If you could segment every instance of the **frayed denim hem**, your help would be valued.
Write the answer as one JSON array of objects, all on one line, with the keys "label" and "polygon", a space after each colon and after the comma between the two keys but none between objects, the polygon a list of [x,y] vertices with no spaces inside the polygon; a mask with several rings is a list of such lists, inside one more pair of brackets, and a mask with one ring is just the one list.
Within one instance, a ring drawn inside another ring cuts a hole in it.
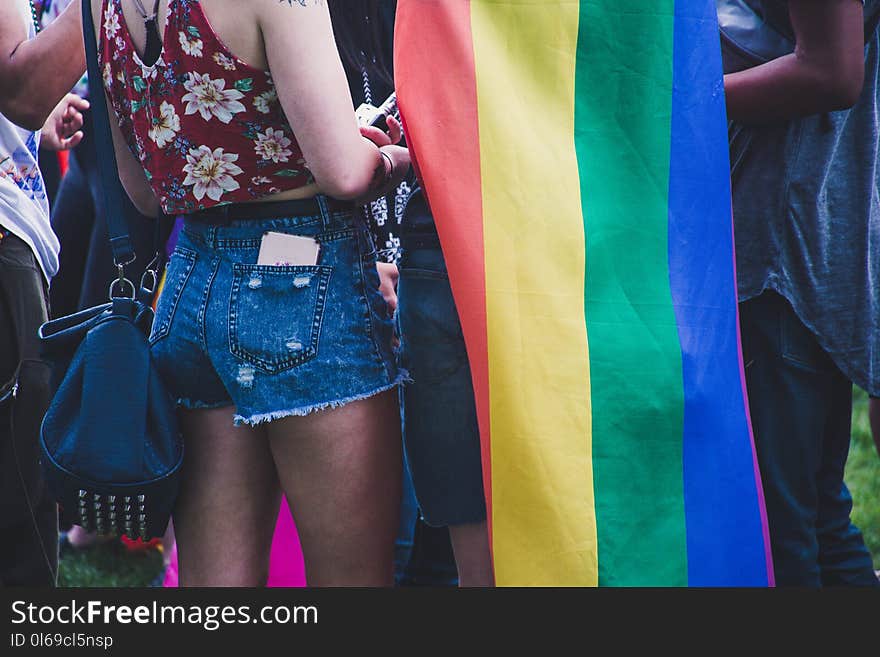
[{"label": "frayed denim hem", "polygon": [[179,398],[176,402],[176,406],[178,410],[208,410],[227,407],[233,405],[233,401],[229,400],[217,402],[205,402],[198,400],[194,400],[183,398]]},{"label": "frayed denim hem", "polygon": [[294,416],[302,417],[318,411],[338,408],[350,403],[370,398],[392,389],[413,382],[406,370],[399,370],[399,374],[394,382],[369,392],[349,397],[313,405],[286,410],[274,411],[269,413],[252,415],[248,417],[237,415],[233,418],[236,426],[244,425],[255,426],[272,421]]}]

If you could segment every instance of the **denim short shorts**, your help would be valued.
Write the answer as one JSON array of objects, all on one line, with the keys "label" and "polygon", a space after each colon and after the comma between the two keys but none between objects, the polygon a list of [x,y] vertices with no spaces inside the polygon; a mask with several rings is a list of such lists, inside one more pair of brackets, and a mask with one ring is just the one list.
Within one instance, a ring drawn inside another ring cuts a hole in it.
[{"label": "denim short shorts", "polygon": [[[312,213],[267,219],[238,219],[220,223],[187,216],[176,247],[171,256],[150,339],[157,366],[178,405],[188,409],[236,406],[235,424],[254,424],[325,409],[372,396],[396,386],[406,377],[397,367],[391,345],[394,327],[379,289],[375,249],[363,220],[351,211],[330,212],[323,200]],[[320,243],[320,257],[316,265],[274,266],[256,265],[262,234],[271,231],[313,237]]]},{"label": "denim short shorts", "polygon": [[[404,446],[417,501],[424,521],[432,527],[476,523],[486,519],[486,506],[483,486],[480,441],[468,356],[441,249],[434,235],[434,242],[407,235],[402,238],[403,252],[400,267],[398,316],[401,330],[400,359],[413,381],[402,390],[404,415]],[[407,210],[410,226],[416,222],[420,207],[411,200]]]}]

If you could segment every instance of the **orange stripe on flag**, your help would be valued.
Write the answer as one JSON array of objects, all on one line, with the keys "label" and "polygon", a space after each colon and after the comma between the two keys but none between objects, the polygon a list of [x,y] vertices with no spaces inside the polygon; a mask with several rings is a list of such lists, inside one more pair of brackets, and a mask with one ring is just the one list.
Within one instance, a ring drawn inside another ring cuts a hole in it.
[{"label": "orange stripe on flag", "polygon": [[[417,3],[403,3],[398,10],[395,33],[395,70],[397,92],[410,143],[419,145],[415,153],[421,174],[435,186],[455,191],[428,197],[437,225],[466,341],[474,387],[482,446],[483,474],[491,536],[492,503],[490,449],[489,387],[484,240],[480,146],[474,138],[478,133],[477,92],[469,2],[449,2],[445,0],[424,0]],[[405,123],[409,98],[418,98],[418,121]],[[442,217],[456,217],[454,222],[443,221]],[[430,153],[429,157],[418,159],[420,153]]]}]

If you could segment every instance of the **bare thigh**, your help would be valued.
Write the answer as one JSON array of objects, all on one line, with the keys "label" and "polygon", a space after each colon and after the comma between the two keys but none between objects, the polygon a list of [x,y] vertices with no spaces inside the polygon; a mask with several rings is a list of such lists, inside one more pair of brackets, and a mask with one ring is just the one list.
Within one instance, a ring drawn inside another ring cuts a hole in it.
[{"label": "bare thigh", "polygon": [[393,582],[393,548],[398,526],[402,467],[398,394],[397,389],[332,410],[314,413],[304,417],[290,417],[270,423],[267,430],[279,477],[293,514],[303,549],[308,586],[390,586]]},{"label": "bare thigh", "polygon": [[185,411],[180,414],[186,448],[180,493],[174,512],[174,526],[178,547],[180,582],[182,586],[263,586],[267,579],[272,538],[280,502],[280,489],[265,429],[233,425],[234,407],[217,409]]}]

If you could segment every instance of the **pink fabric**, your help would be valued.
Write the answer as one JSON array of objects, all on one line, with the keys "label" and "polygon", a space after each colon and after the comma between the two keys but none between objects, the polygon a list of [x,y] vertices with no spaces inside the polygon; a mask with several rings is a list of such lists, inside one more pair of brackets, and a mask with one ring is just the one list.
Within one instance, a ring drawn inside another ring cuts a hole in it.
[{"label": "pink fabric", "polygon": [[267,584],[270,587],[306,587],[306,581],[303,557],[297,532],[285,497],[283,498],[273,539],[270,563],[270,571]]},{"label": "pink fabric", "polygon": [[[270,561],[270,569],[267,586],[272,587],[305,587],[306,583],[303,557],[295,525],[292,519],[286,499],[283,498],[273,539]],[[170,563],[165,573],[163,587],[178,587],[178,566],[177,551],[176,544],[171,547]]]}]

